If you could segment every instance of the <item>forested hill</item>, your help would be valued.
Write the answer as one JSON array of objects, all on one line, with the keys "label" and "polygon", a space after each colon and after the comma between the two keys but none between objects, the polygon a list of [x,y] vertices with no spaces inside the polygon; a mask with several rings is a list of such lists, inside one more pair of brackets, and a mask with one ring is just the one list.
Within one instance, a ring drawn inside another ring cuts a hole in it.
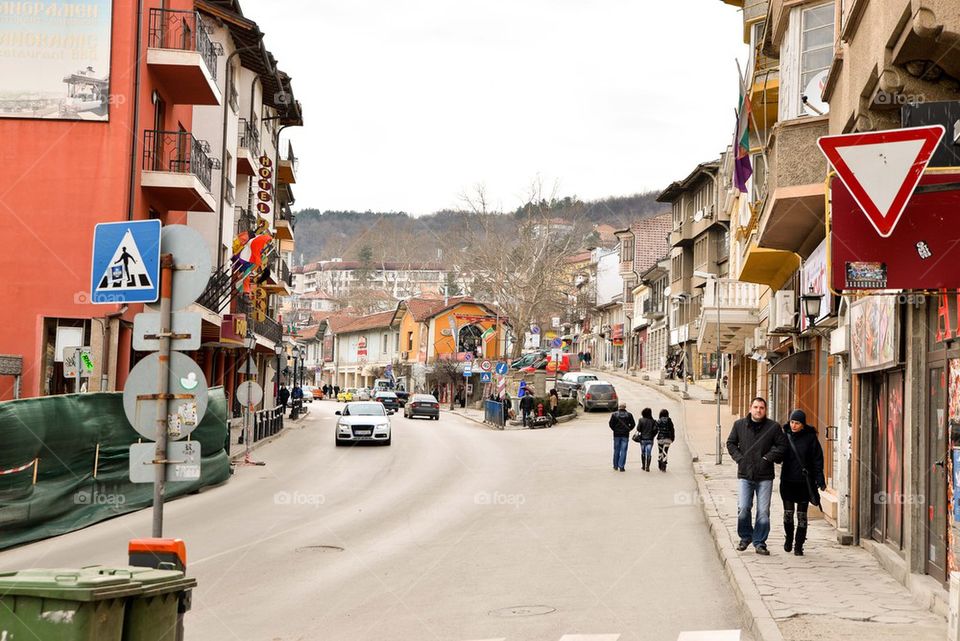
[{"label": "forested hill", "polygon": [[[433,260],[438,258],[435,248],[442,246],[455,235],[465,213],[456,211],[442,211],[427,215],[415,217],[403,212],[320,211],[316,209],[308,208],[296,212],[296,242],[295,265],[333,257],[356,258],[361,246],[379,246],[383,249],[378,254],[397,260]],[[583,202],[572,196],[534,205],[528,205],[500,216],[522,218],[526,208],[534,206],[556,218],[576,218],[581,216],[595,224],[607,224],[619,229],[638,219],[649,217],[670,210],[667,206],[654,200],[658,192],[653,191],[633,195]]]}]

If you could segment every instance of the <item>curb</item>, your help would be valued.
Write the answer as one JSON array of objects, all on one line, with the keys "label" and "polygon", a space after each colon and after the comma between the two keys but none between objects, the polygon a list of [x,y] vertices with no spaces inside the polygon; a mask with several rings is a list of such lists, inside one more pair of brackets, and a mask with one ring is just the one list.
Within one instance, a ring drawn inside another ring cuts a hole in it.
[{"label": "curb", "polygon": [[[298,419],[294,421],[284,418],[284,428],[275,434],[250,444],[249,448],[249,452],[253,452],[263,446],[276,440],[285,434],[292,427],[302,425],[302,419]],[[234,463],[243,461],[246,455],[247,451],[242,444],[231,444],[232,448],[234,446],[241,448],[240,451],[229,456],[230,463]]]},{"label": "curb", "polygon": [[[698,455],[689,437],[685,419],[682,428],[685,443],[693,456],[694,477],[698,493],[704,500],[699,501],[700,506],[725,573],[732,586],[748,629],[756,641],[785,641],[774,618],[764,602],[744,562],[740,557],[730,536],[720,517],[713,496],[709,491]],[[641,384],[679,403],[683,403],[681,395],[650,382],[616,375],[624,380]]]}]

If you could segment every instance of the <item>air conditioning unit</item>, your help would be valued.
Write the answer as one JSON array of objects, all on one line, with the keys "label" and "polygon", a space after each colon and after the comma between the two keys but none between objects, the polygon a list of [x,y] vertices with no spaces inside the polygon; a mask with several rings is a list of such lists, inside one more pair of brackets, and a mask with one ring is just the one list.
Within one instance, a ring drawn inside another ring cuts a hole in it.
[{"label": "air conditioning unit", "polygon": [[769,321],[769,332],[788,333],[795,331],[796,313],[796,304],[794,292],[790,290],[783,290],[775,293],[774,299],[771,303]]},{"label": "air conditioning unit", "polygon": [[765,328],[758,327],[754,329],[753,346],[754,349],[762,349],[766,348],[767,340],[767,332]]}]

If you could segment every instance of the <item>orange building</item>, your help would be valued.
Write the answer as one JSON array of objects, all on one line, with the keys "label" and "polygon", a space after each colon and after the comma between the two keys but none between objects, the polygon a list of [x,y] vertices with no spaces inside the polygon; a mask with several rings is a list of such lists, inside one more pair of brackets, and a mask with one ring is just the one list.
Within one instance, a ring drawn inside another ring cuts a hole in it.
[{"label": "orange building", "polygon": [[454,297],[447,300],[439,299],[413,298],[400,302],[397,313],[401,319],[400,326],[401,360],[410,363],[428,364],[440,360],[452,359],[462,361],[468,352],[478,355],[475,349],[480,348],[483,357],[494,360],[500,357],[505,350],[507,319],[500,316],[492,305],[466,297]]}]

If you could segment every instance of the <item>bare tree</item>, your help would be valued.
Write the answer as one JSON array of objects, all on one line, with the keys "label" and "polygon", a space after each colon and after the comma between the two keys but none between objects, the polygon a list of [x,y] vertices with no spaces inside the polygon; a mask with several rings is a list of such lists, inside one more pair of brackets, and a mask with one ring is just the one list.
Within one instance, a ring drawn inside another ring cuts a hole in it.
[{"label": "bare tree", "polygon": [[523,334],[531,323],[545,321],[555,315],[560,316],[569,306],[571,275],[565,260],[580,249],[587,230],[587,224],[582,207],[564,207],[564,218],[557,220],[557,200],[555,194],[545,198],[540,180],[532,184],[527,202],[512,215],[498,214],[487,209],[489,200],[482,187],[478,187],[475,194],[463,197],[471,213],[467,218],[463,236],[466,248],[462,256],[464,267],[473,277],[472,289],[476,297],[496,303],[502,314],[508,317],[520,339],[513,346],[513,357],[518,356],[522,349]]},{"label": "bare tree", "polygon": [[[460,382],[463,378],[463,374],[459,367],[458,361],[451,359],[436,359],[433,364],[433,373],[437,380],[442,383],[449,383],[455,391]],[[450,393],[450,409],[453,410],[455,406],[455,394]]]}]

